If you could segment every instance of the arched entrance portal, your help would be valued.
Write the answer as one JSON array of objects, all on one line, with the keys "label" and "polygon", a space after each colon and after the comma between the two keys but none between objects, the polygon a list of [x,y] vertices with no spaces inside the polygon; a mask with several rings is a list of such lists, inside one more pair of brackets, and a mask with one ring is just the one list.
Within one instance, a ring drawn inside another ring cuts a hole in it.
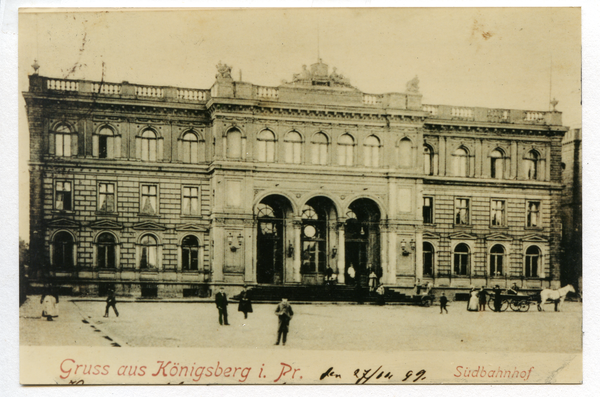
[{"label": "arched entrance portal", "polygon": [[282,196],[272,195],[263,199],[256,207],[257,227],[257,282],[267,284],[282,284],[285,278],[285,268],[284,264],[285,260],[284,243],[286,240],[286,224],[285,220],[291,216],[292,208],[288,200]]},{"label": "arched entrance portal", "polygon": [[301,238],[302,255],[301,258],[301,266],[302,282],[305,284],[322,284],[324,281],[326,269],[328,265],[335,269],[331,255],[328,254],[333,246],[332,241],[336,240],[335,232],[335,228],[329,227],[337,222],[337,214],[333,202],[329,199],[325,197],[314,197],[307,202],[303,208],[301,216],[302,221]]},{"label": "arched entrance portal", "polygon": [[350,205],[346,215],[345,236],[345,266],[346,270],[345,279],[347,284],[353,281],[348,275],[347,270],[352,265],[355,270],[355,280],[359,280],[362,284],[366,285],[370,272],[374,271],[379,280],[382,276],[382,271],[380,257],[380,231],[379,224],[381,215],[378,207],[376,203],[369,199],[363,198],[355,201]]}]

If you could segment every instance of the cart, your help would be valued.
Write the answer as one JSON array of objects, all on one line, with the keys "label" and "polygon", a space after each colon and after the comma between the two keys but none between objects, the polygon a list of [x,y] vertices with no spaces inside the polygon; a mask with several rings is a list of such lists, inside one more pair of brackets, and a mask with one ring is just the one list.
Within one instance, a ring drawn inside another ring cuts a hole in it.
[{"label": "cart", "polygon": [[[503,312],[507,310],[509,306],[512,311],[523,312],[527,312],[529,309],[532,302],[536,302],[536,297],[531,296],[527,295],[513,294],[503,294],[500,296],[501,302],[500,311]],[[490,294],[488,302],[488,306],[492,311],[495,310],[495,294]]]},{"label": "cart", "polygon": [[432,293],[427,295],[413,295],[412,298],[412,303],[419,306],[428,307],[432,305],[435,299],[435,297]]}]

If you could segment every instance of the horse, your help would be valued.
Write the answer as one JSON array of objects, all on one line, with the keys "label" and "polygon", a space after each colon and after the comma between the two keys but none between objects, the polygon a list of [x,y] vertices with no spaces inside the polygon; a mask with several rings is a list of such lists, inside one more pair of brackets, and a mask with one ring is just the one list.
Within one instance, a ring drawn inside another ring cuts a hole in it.
[{"label": "horse", "polygon": [[544,305],[548,299],[554,302],[558,301],[557,311],[560,311],[561,306],[565,299],[568,292],[572,292],[575,293],[575,288],[570,284],[557,290],[543,289],[540,293],[540,301],[538,304],[538,311],[544,311]]}]

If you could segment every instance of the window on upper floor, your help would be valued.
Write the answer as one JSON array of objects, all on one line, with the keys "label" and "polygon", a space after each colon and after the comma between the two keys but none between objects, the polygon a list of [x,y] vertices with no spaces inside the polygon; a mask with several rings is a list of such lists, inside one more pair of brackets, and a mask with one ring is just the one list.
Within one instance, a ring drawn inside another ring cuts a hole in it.
[{"label": "window on upper floor", "polygon": [[157,185],[150,185],[142,184],[141,187],[141,209],[140,213],[147,215],[158,215],[158,190]]},{"label": "window on upper floor", "polygon": [[73,236],[69,233],[65,231],[61,231],[55,235],[52,244],[52,266],[60,268],[70,268],[74,266],[74,241]]},{"label": "window on upper floor", "polygon": [[423,148],[423,164],[424,168],[423,170],[425,175],[434,175],[434,168],[435,170],[434,161],[434,152],[430,145],[424,145]]},{"label": "window on upper floor", "polygon": [[428,242],[423,242],[423,276],[433,276],[434,268],[434,264],[435,252],[434,248],[432,244]]},{"label": "window on upper floor", "polygon": [[526,224],[527,227],[541,227],[540,216],[540,201],[528,201],[526,205],[527,205]]},{"label": "window on upper floor", "polygon": [[344,134],[339,138],[338,145],[338,164],[342,166],[352,166],[354,163],[354,146],[355,142],[353,137],[348,134]]},{"label": "window on upper floor", "polygon": [[491,160],[491,177],[497,179],[503,179],[505,170],[505,162],[506,164],[504,153],[498,149],[496,149],[491,152],[490,156]]},{"label": "window on upper floor", "polygon": [[111,269],[116,267],[116,245],[117,243],[115,237],[110,233],[106,232],[98,236],[97,243],[97,264],[99,268]]},{"label": "window on upper floor", "polygon": [[365,139],[364,146],[364,165],[367,167],[379,167],[380,147],[380,140],[375,136],[371,135]]},{"label": "window on upper floor", "polygon": [[230,159],[240,159],[242,156],[242,139],[241,132],[237,129],[233,129],[228,132],[226,138],[226,157]]},{"label": "window on upper floor", "polygon": [[290,131],[286,136],[284,141],[285,143],[285,162],[287,163],[300,164],[302,161],[302,138],[300,134],[295,131]]},{"label": "window on upper floor", "polygon": [[500,227],[506,226],[506,217],[505,200],[491,200],[491,212],[490,216],[491,220],[491,226],[495,226]]},{"label": "window on upper floor", "polygon": [[469,157],[468,153],[465,148],[461,147],[454,151],[453,156],[453,176],[466,177],[469,175]]},{"label": "window on upper floor", "polygon": [[155,132],[149,129],[143,131],[141,135],[139,144],[141,149],[141,156],[140,158],[144,161],[151,161],[153,162],[157,160],[157,136]]},{"label": "window on upper floor", "polygon": [[455,198],[455,225],[468,225],[470,217],[470,200],[465,198]]},{"label": "window on upper floor", "polygon": [[503,266],[504,262],[505,250],[502,245],[497,244],[492,247],[490,251],[490,275],[493,277],[499,277],[504,275],[504,270]]},{"label": "window on upper floor", "polygon": [[182,215],[199,215],[199,187],[183,186],[182,209]]},{"label": "window on upper floor", "polygon": [[105,212],[115,212],[115,183],[98,183],[98,211]]},{"label": "window on upper floor", "polygon": [[454,250],[454,275],[464,276],[469,274],[470,262],[470,252],[468,244],[461,243],[456,246]]},{"label": "window on upper floor", "polygon": [[526,179],[531,180],[537,180],[539,176],[539,162],[540,156],[535,150],[531,150],[527,155],[524,160],[525,166],[525,171]]},{"label": "window on upper floor", "polygon": [[55,181],[55,209],[68,211],[72,210],[72,189],[73,185],[71,181]]},{"label": "window on upper floor", "polygon": [[67,125],[63,124],[58,124],[50,134],[50,154],[61,157],[69,157],[77,155],[77,134],[73,133]]},{"label": "window on upper floor", "polygon": [[541,253],[540,249],[536,246],[531,246],[527,248],[525,258],[525,277],[539,277],[541,265]]},{"label": "window on upper floor", "polygon": [[181,247],[182,271],[197,271],[199,266],[199,245],[198,238],[192,235],[189,235],[183,238]]},{"label": "window on upper floor", "polygon": [[269,130],[262,130],[258,135],[257,139],[258,161],[265,162],[274,162],[275,158],[275,136],[273,132]]},{"label": "window on upper floor", "polygon": [[428,224],[432,224],[433,222],[433,198],[431,197],[423,197],[423,223]]},{"label": "window on upper floor", "polygon": [[197,134],[191,131],[187,131],[181,138],[180,143],[180,161],[184,163],[193,164],[198,163],[199,159],[199,140]]},{"label": "window on upper floor", "polygon": [[399,162],[400,167],[412,167],[412,142],[408,138],[404,138],[400,140],[398,148]]},{"label": "window on upper floor", "polygon": [[120,157],[121,148],[120,145],[120,139],[117,137],[112,129],[108,127],[101,127],[98,131],[92,138],[93,144],[93,153],[94,157],[105,158],[115,158]]},{"label": "window on upper floor", "polygon": [[317,165],[326,165],[328,158],[328,146],[329,142],[327,136],[321,132],[317,132],[313,137],[311,143],[312,148],[311,163]]}]

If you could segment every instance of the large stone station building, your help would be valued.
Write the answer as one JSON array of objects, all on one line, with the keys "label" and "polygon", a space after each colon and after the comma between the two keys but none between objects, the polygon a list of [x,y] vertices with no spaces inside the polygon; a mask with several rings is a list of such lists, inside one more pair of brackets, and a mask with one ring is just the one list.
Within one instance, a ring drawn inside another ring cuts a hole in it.
[{"label": "large stone station building", "polygon": [[387,288],[408,291],[419,281],[454,294],[472,287],[516,284],[525,289],[560,286],[561,139],[567,130],[558,112],[422,104],[417,78],[408,82],[404,93],[366,94],[350,84],[349,80],[319,60],[276,88],[232,80],[230,67],[218,63],[216,80],[210,90],[42,77],[36,72],[29,77],[29,91],[24,92],[30,132],[30,243],[32,254],[31,284],[41,286],[50,279],[73,294],[104,294],[109,288],[134,297],[181,297],[205,295],[221,284],[233,292],[245,284],[274,286],[321,285],[330,266],[340,286],[354,282],[347,269],[354,268],[355,278],[364,284],[372,271]]}]

